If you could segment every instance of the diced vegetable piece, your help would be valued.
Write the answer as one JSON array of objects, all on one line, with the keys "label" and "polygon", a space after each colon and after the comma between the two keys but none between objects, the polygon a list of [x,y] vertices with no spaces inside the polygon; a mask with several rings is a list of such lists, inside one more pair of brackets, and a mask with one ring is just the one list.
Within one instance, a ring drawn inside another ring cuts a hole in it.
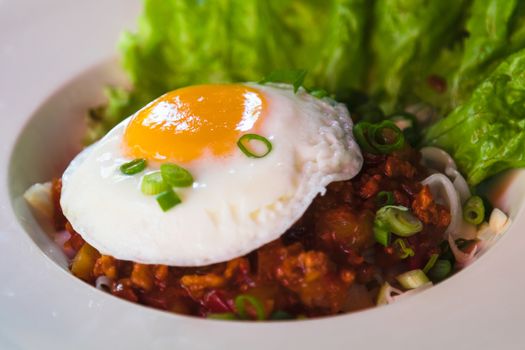
[{"label": "diced vegetable piece", "polygon": [[89,282],[93,280],[93,270],[96,262],[100,255],[98,251],[87,243],[85,243],[78,252],[74,258],[70,268],[72,273],[79,278],[85,281]]},{"label": "diced vegetable piece", "polygon": [[430,282],[430,281],[423,271],[419,269],[409,271],[397,276],[396,278],[403,287],[407,289],[414,289],[419,287]]}]

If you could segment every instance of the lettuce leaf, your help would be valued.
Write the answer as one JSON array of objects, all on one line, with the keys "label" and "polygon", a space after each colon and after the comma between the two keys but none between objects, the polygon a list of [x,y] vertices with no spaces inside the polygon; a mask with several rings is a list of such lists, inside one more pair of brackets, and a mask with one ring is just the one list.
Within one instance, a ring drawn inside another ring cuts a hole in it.
[{"label": "lettuce leaf", "polygon": [[398,106],[400,98],[406,94],[434,61],[444,47],[454,40],[455,29],[460,21],[464,8],[468,2],[464,0],[450,1],[402,0],[377,0],[374,8],[371,44],[372,65],[370,79],[369,92],[378,98],[386,112],[390,113]]},{"label": "lettuce leaf", "polygon": [[470,185],[474,186],[489,177],[507,169],[525,166],[525,49],[507,58],[482,82],[478,86],[464,104],[457,107],[448,116],[429,128],[424,137],[425,144],[442,148],[452,155]]},{"label": "lettuce leaf", "polygon": [[91,140],[101,135],[110,127],[165,92],[184,86],[201,83],[218,82],[257,81],[275,69],[305,69],[309,71],[305,84],[328,90],[338,96],[347,94],[348,90],[359,88],[364,78],[366,58],[363,49],[369,8],[367,0],[186,0],[144,0],[144,10],[139,20],[138,32],[125,34],[120,43],[123,65],[133,85],[133,90],[111,89],[109,95],[109,105],[96,120],[92,128]]},{"label": "lettuce leaf", "polygon": [[460,60],[459,68],[453,77],[451,96],[453,105],[457,105],[465,100],[473,90],[475,86],[487,76],[503,58],[525,46],[525,7],[523,1],[519,0],[475,0],[470,10],[470,16],[466,24],[466,29],[469,35],[464,44],[463,54]]},{"label": "lettuce leaf", "polygon": [[464,15],[463,24],[449,29],[456,32],[457,39],[448,47],[444,49],[426,72],[422,73],[422,77],[437,76],[446,81],[447,91],[438,91],[430,86],[427,81],[423,80],[413,85],[411,93],[419,99],[434,105],[442,112],[447,112],[465,101],[470,95],[475,87],[488,76],[503,59],[525,46],[525,2],[518,0],[501,1],[497,0],[474,0]]}]

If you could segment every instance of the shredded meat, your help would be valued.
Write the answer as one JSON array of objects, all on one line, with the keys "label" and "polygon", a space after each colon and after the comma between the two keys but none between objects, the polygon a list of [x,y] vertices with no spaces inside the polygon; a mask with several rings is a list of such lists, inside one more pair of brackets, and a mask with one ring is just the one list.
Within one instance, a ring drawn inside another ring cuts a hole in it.
[{"label": "shredded meat", "polygon": [[448,210],[435,202],[428,186],[424,186],[416,196],[412,204],[412,209],[417,217],[424,223],[433,225],[441,228],[447,227],[450,223],[450,214]]}]

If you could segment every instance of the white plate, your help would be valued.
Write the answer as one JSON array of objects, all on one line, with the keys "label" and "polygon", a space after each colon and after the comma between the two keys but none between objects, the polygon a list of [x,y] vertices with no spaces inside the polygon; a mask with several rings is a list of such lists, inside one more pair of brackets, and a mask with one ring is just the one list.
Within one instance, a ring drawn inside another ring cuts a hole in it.
[{"label": "white plate", "polygon": [[[389,349],[525,349],[525,303],[523,299],[525,256],[524,215],[518,215],[525,193],[525,175],[516,171],[510,186],[500,193],[498,201],[514,217],[515,223],[503,238],[474,264],[438,286],[392,305],[352,314],[323,319],[295,322],[267,323],[246,323],[211,321],[174,315],[132,304],[92,288],[70,275],[59,253],[16,199],[29,183],[55,176],[78,145],[79,121],[84,110],[102,100],[101,85],[123,81],[111,62],[119,34],[124,28],[132,28],[140,8],[140,2],[127,0],[93,1],[49,0],[45,1],[0,0],[0,178],[0,349],[118,348],[127,349],[165,348],[176,349],[278,349],[378,348]],[[13,203],[17,210],[18,220],[13,209]]]}]

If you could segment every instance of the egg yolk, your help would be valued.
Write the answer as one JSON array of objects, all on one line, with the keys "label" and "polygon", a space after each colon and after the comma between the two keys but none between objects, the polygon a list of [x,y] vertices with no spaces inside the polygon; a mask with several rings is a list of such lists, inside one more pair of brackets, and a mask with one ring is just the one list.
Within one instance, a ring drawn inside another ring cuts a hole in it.
[{"label": "egg yolk", "polygon": [[241,135],[247,132],[256,132],[264,117],[266,106],[265,97],[256,89],[248,86],[235,84],[218,84],[214,85],[201,85],[182,88],[168,93],[158,98],[138,112],[131,119],[125,130],[123,140],[125,153],[131,157],[159,161],[189,162],[208,154],[215,156],[225,156],[231,153],[236,147],[236,143]]}]

